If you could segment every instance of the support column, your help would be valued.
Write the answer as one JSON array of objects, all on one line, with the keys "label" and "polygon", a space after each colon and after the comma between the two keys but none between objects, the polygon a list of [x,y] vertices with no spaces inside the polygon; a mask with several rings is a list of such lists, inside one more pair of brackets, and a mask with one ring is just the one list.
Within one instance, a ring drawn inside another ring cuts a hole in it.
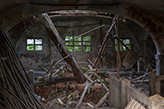
[{"label": "support column", "polygon": [[164,75],[164,55],[158,54],[155,55],[156,63],[156,75]]},{"label": "support column", "polygon": [[156,62],[156,75],[160,75],[160,54],[156,54],[155,56]]}]

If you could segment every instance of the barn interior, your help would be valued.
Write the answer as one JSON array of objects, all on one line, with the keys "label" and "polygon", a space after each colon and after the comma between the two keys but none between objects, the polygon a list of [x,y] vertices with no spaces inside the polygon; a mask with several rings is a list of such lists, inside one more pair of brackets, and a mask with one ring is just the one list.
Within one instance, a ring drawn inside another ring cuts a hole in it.
[{"label": "barn interior", "polygon": [[92,108],[113,109],[148,109],[163,109],[164,107],[164,55],[163,56],[164,48],[163,42],[164,28],[164,2],[161,0],[132,0],[58,0],[38,0],[34,1],[30,0],[2,0],[0,4],[0,50],[0,106],[1,109],[43,109],[61,109],[84,108],[88,109]]}]

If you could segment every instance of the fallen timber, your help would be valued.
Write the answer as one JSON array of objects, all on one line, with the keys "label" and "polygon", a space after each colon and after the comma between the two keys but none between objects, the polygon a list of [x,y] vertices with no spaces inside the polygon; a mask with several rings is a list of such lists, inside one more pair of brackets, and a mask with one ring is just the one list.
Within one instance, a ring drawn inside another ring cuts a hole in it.
[{"label": "fallen timber", "polygon": [[68,57],[64,59],[71,67],[73,71],[74,75],[74,76],[79,83],[84,83],[85,81],[85,79],[80,68],[75,60],[68,49],[67,48],[63,42],[63,41],[54,25],[47,13],[42,13],[44,14],[39,15],[39,17],[41,21],[45,27],[49,35],[59,51],[63,58],[67,56],[69,54],[71,55],[69,56]]}]

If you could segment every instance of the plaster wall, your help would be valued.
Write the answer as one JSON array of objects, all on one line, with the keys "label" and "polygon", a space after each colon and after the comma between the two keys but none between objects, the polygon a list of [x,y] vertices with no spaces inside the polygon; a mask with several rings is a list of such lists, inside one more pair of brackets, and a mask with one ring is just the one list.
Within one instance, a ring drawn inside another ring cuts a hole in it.
[{"label": "plaster wall", "polygon": [[[11,32],[16,31],[11,29],[8,33],[9,36],[12,41],[13,45],[15,45],[15,48],[22,62],[27,70],[31,69],[36,70],[42,70],[40,66],[43,66],[47,68],[52,60],[57,61],[61,59],[62,57],[49,37],[47,32],[42,24],[38,22],[37,24],[31,26],[30,29],[25,30],[25,32],[17,39],[16,39],[12,36],[10,36]],[[76,35],[76,36],[87,31],[96,27],[102,24],[105,24],[106,26],[102,28],[92,32],[85,34],[91,36],[91,51],[89,52],[72,52],[72,54],[75,58],[77,62],[82,62],[86,63],[88,58],[89,59],[94,62],[94,60],[97,55],[102,42],[107,30],[109,29],[111,23],[111,19],[100,18],[90,17],[86,17],[82,16],[84,17],[62,17],[52,18],[54,24],[63,40],[65,39],[65,36],[69,36]],[[140,42],[140,40],[146,40],[147,36],[146,37],[146,32],[139,26],[132,22],[133,21],[126,20],[126,22],[120,22],[119,30],[120,32],[120,37],[123,38],[129,38],[131,41],[131,49],[137,54],[142,53],[144,56],[144,42]],[[108,68],[116,68],[116,54],[117,56],[115,49],[112,49],[112,47],[106,47],[105,51],[102,56],[102,60],[99,67]],[[42,38],[43,40],[43,51],[27,51],[26,48],[26,39],[29,38]],[[127,53],[127,51],[123,51],[122,53],[121,51],[121,56],[122,60],[123,60]],[[107,46],[112,46],[112,41],[108,41],[108,42]],[[80,66],[83,64],[79,64]]]}]

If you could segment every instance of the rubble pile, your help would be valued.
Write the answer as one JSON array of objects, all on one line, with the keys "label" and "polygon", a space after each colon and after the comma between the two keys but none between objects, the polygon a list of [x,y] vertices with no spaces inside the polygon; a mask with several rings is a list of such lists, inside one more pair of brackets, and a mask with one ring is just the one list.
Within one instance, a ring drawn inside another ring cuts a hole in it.
[{"label": "rubble pile", "polygon": [[[62,82],[54,84],[38,86],[35,86],[34,89],[35,92],[37,97],[43,104],[47,109],[54,109],[68,108],[72,109],[73,108],[78,108],[76,107],[79,102],[82,95],[85,89],[85,87],[87,83],[87,81],[83,84],[79,84],[75,81],[65,81],[67,82]],[[95,76],[91,76],[93,77],[89,78],[93,80],[93,84],[88,87],[88,88],[83,99],[81,104],[80,104],[79,108],[85,107],[86,108],[94,108],[96,105],[107,92],[103,85],[100,83],[102,83],[107,87],[109,87],[109,82],[107,74],[102,76],[98,76],[98,78]],[[67,71],[66,73],[60,72],[62,73],[58,75],[58,78],[66,77],[71,75],[71,72],[70,75]],[[109,107],[109,105],[108,100],[104,100],[106,101],[100,106],[103,107]],[[88,76],[90,75],[88,74],[87,74]]]}]

